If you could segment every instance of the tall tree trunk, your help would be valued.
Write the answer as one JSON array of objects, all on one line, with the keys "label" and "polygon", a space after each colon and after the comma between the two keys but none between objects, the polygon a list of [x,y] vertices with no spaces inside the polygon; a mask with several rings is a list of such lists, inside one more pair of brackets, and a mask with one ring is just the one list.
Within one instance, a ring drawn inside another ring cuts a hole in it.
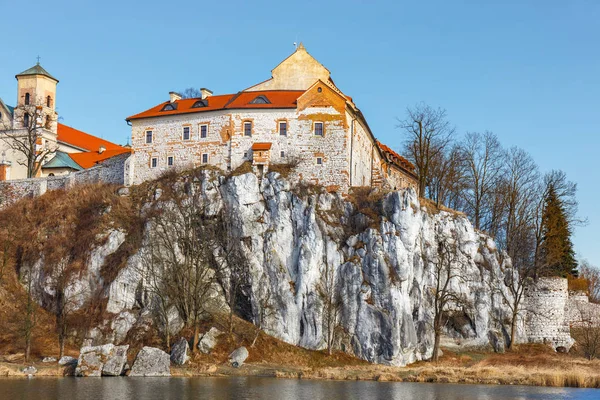
[{"label": "tall tree trunk", "polygon": [[433,362],[437,362],[439,358],[440,337],[440,333],[438,329],[434,329],[434,344],[433,349],[432,360]]},{"label": "tall tree trunk", "polygon": [[197,353],[197,351],[199,340],[199,324],[200,323],[196,322],[194,324],[194,329],[193,344],[192,353]]},{"label": "tall tree trunk", "polygon": [[510,341],[507,347],[509,351],[513,349],[513,345],[515,341],[516,335],[516,331],[518,316],[518,312],[513,311],[512,316],[511,324],[511,328]]}]

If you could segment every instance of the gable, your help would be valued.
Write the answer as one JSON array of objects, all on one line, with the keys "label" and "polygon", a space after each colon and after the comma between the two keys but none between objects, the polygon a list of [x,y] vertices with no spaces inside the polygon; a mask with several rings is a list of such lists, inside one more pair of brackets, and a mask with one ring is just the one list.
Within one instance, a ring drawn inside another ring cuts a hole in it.
[{"label": "gable", "polygon": [[301,96],[297,99],[297,108],[299,112],[311,107],[333,107],[340,114],[344,114],[346,107],[346,98],[320,79],[319,81],[313,83],[311,87]]}]

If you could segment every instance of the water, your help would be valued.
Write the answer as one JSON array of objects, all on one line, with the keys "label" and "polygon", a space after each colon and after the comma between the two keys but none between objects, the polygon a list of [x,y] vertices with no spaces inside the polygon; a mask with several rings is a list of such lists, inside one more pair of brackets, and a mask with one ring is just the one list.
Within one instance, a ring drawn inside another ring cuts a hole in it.
[{"label": "water", "polygon": [[10,378],[0,379],[0,399],[32,399],[36,400],[51,399],[79,399],[83,400],[96,399],[111,400],[142,399],[146,400],[161,399],[296,399],[318,400],[323,399],[398,399],[441,400],[502,399],[527,399],[544,400],[567,399],[600,399],[600,390],[592,389],[552,388],[540,387],[440,384],[379,382],[357,381],[320,381],[248,377],[208,378],[131,378],[127,377],[105,378],[39,378],[17,379]]}]

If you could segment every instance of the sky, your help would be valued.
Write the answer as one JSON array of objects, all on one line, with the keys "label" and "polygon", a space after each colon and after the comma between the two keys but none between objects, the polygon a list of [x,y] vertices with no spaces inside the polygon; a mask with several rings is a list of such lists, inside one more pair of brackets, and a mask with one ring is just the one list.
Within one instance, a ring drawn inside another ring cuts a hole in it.
[{"label": "sky", "polygon": [[43,68],[59,79],[56,102],[62,123],[124,145],[131,132],[124,119],[168,99],[168,91],[206,87],[218,94],[233,93],[269,78],[271,69],[295,50],[293,42],[303,42],[308,51],[331,71],[333,80],[342,91],[353,98],[378,138],[398,151],[403,143],[402,132],[396,128],[397,118],[405,115],[406,108],[422,102],[444,109],[459,133],[493,131],[505,147],[519,146],[531,154],[543,172],[560,168],[579,186],[580,216],[589,219],[587,226],[575,228],[574,244],[578,256],[600,266],[600,197],[598,157],[600,137],[600,1],[522,1],[324,1],[154,1],[135,2],[110,0],[69,2],[27,0],[28,8],[36,11],[20,19],[13,2],[0,0],[1,9],[14,11],[2,17],[0,36],[4,39],[0,59],[0,97],[8,104],[15,104],[16,86],[14,75],[34,65],[39,54]]}]

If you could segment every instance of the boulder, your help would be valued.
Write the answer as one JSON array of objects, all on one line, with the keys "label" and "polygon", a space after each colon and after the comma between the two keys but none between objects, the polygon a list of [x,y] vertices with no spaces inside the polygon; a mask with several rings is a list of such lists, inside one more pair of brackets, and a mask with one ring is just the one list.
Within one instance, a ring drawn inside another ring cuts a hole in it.
[{"label": "boulder", "polygon": [[190,349],[187,340],[182,337],[172,346],[171,352],[170,359],[173,364],[179,365],[183,365],[187,362],[189,358],[188,353]]},{"label": "boulder", "polygon": [[33,366],[28,366],[22,370],[23,373],[27,375],[33,375],[37,373],[37,369]]},{"label": "boulder", "polygon": [[57,361],[58,360],[54,357],[44,357],[42,361],[44,363],[52,363]]},{"label": "boulder", "polygon": [[170,376],[170,356],[165,352],[157,348],[156,348],[146,346],[141,349],[136,358],[131,369],[129,376],[149,376],[153,377],[162,376]]},{"label": "boulder", "polygon": [[122,374],[124,366],[127,360],[127,355],[128,345],[120,346],[116,346],[112,344],[106,344],[101,346],[86,346],[81,348],[80,354],[75,372],[75,376],[118,376]]},{"label": "boulder", "polygon": [[489,342],[493,349],[495,353],[504,353],[505,351],[505,344],[504,339],[501,333],[500,332],[493,330],[488,331],[488,336]]},{"label": "boulder", "polygon": [[77,359],[73,357],[69,356],[63,356],[58,360],[58,364],[61,365],[66,365],[77,364]]},{"label": "boulder", "polygon": [[102,375],[107,376],[118,376],[122,375],[127,361],[127,352],[130,345],[123,345],[121,346],[114,346],[113,352],[110,355],[104,364],[102,368]]},{"label": "boulder", "polygon": [[235,368],[237,368],[241,367],[248,356],[248,350],[244,347],[240,347],[232,352],[229,356],[229,361],[231,365]]},{"label": "boulder", "polygon": [[205,354],[209,354],[217,344],[217,338],[224,333],[212,326],[211,329],[203,335],[198,344],[198,348],[201,352]]}]

